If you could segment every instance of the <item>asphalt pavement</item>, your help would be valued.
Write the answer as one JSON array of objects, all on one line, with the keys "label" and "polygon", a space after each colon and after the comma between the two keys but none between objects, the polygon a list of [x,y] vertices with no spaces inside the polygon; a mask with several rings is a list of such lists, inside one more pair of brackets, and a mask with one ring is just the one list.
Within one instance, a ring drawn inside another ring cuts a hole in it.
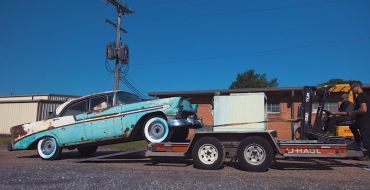
[{"label": "asphalt pavement", "polygon": [[[244,171],[239,164],[226,159],[225,163],[219,170],[202,170],[195,167],[191,159],[157,158],[144,158],[140,153],[125,157],[121,156],[80,163],[74,163],[73,161],[84,158],[75,150],[64,150],[60,160],[52,161],[41,160],[38,156],[36,150],[14,151],[8,152],[5,146],[0,146],[0,189],[253,189],[370,189],[370,172],[361,169],[370,164],[370,161],[364,161],[345,159],[310,159],[288,160],[278,156],[276,162],[267,171],[258,173]],[[99,148],[95,156],[119,152],[113,149]]]}]

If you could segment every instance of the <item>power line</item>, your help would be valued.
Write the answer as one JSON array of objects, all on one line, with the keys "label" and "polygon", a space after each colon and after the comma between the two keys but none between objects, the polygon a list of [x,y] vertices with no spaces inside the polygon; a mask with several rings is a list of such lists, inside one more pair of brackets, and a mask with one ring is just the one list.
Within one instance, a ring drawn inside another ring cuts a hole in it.
[{"label": "power line", "polygon": [[139,4],[133,4],[134,6],[143,5],[147,5],[160,4],[171,3],[183,1],[190,1],[188,0],[175,0],[173,1],[158,2],[149,3]]},{"label": "power line", "polygon": [[244,11],[231,12],[223,13],[208,14],[202,15],[185,16],[181,17],[173,17],[163,18],[153,19],[141,20],[137,20],[125,21],[128,22],[147,21],[168,20],[175,19],[193,18],[197,17],[214,16],[232,14],[243,13],[256,12],[273,10],[286,9],[303,7],[320,5],[329,4],[340,3],[352,1],[356,1],[354,0],[341,0],[343,1],[338,1],[321,3],[313,4],[299,5],[295,6],[281,7],[265,9],[254,10]]},{"label": "power line", "polygon": [[96,67],[97,63],[96,61],[93,68],[90,73],[90,74],[85,83],[85,84],[81,89],[81,91],[80,93],[81,95],[88,82],[92,74]]},{"label": "power line", "polygon": [[133,66],[149,65],[158,64],[164,64],[175,63],[193,61],[197,61],[202,60],[213,59],[222,58],[239,56],[256,54],[263,53],[264,53],[287,50],[304,48],[318,46],[326,45],[330,44],[341,43],[345,42],[361,40],[370,39],[370,37],[363,37],[365,38],[360,38],[347,40],[330,42],[325,43],[317,44],[310,45],[300,46],[285,48],[270,50],[256,52],[237,54],[232,55],[228,55],[213,57],[201,58],[195,59],[191,59],[175,61],[163,62],[154,63],[140,64],[134,64],[130,66]]},{"label": "power line", "polygon": [[109,77],[111,73],[109,73],[109,74],[102,84],[101,85],[96,92],[97,94],[98,92],[103,85]]},{"label": "power line", "polygon": [[144,99],[148,99],[148,97],[144,94],[142,93],[129,83],[125,77],[121,77],[123,78],[120,78],[120,81],[124,83],[133,93],[137,95],[141,98]]},{"label": "power line", "polygon": [[246,0],[235,0],[233,1],[228,1],[222,2],[212,3],[197,5],[188,6],[178,7],[171,8],[159,9],[154,9],[156,10],[151,9],[147,10],[143,10],[143,12],[151,12],[161,10],[167,10],[180,9],[187,8],[198,7],[212,5],[220,4],[231,3],[243,1],[248,1]]},{"label": "power line", "polygon": [[129,80],[132,80],[130,81],[134,83],[134,85],[135,85],[141,90],[146,93],[147,93],[147,92],[140,88],[130,77],[126,76]]}]

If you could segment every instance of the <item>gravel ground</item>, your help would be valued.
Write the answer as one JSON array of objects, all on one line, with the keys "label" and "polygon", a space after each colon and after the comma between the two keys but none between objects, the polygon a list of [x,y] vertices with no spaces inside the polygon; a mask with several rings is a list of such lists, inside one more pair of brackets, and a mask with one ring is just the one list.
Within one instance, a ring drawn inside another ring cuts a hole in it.
[{"label": "gravel ground", "polygon": [[[75,163],[71,161],[82,158],[77,151],[63,150],[62,159],[55,161],[43,161],[38,156],[36,150],[18,151],[8,152],[5,146],[0,146],[0,189],[108,189],[247,189],[251,188],[266,189],[370,189],[370,172],[361,169],[370,163],[369,161],[348,160],[340,159],[313,159],[287,160],[281,157],[277,157],[277,163],[272,165],[267,172],[256,173],[243,171],[240,165],[227,159],[221,169],[210,171],[197,169],[191,160],[183,159],[155,158],[157,159],[143,158],[139,155],[133,155],[129,158],[117,157],[85,163]],[[118,152],[113,149],[99,149],[96,155]]]}]

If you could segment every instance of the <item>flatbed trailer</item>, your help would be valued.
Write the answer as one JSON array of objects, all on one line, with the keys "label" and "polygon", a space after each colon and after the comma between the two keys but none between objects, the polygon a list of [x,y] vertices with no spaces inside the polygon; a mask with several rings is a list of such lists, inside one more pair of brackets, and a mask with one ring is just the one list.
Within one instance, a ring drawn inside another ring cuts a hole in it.
[{"label": "flatbed trailer", "polygon": [[[298,111],[298,118],[301,118],[300,133],[300,139],[296,140],[274,140],[277,135],[275,130],[261,131],[225,131],[213,130],[218,126],[211,126],[194,130],[194,135],[189,143],[154,143],[148,144],[145,153],[145,157],[187,157],[192,158],[197,167],[203,169],[218,169],[223,163],[226,157],[235,157],[240,163],[243,168],[248,171],[264,171],[269,167],[277,154],[281,154],[283,157],[290,158],[358,158],[362,160],[368,159],[368,151],[356,150],[356,144],[353,137],[331,136],[322,135],[322,129],[325,122],[322,118],[324,110],[327,114],[329,112],[323,109],[325,105],[326,97],[330,95],[330,89],[336,86],[332,85],[320,89],[310,86],[303,87],[302,104]],[[318,105],[315,123],[311,125],[312,111],[312,103],[316,98]],[[127,152],[113,154],[112,156],[127,154]],[[82,159],[75,162],[81,162],[87,159]],[[87,158],[90,160],[95,158]]]},{"label": "flatbed trailer", "polygon": [[145,151],[145,157],[176,157],[193,158],[194,163],[198,168],[211,170],[218,169],[223,163],[226,157],[233,157],[237,159],[245,170],[257,172],[264,171],[271,165],[277,154],[281,154],[283,157],[290,158],[296,157],[305,158],[347,158],[364,157],[364,151],[355,151],[352,141],[339,137],[328,137],[317,140],[273,140],[277,131],[259,131],[237,132],[214,132],[212,127],[208,127],[196,131],[190,142],[176,143],[169,142],[157,143],[152,143],[148,144],[146,149],[141,149],[132,151],[122,152],[90,158],[76,160],[75,162],[81,162],[110,157],[128,154],[141,151]]}]

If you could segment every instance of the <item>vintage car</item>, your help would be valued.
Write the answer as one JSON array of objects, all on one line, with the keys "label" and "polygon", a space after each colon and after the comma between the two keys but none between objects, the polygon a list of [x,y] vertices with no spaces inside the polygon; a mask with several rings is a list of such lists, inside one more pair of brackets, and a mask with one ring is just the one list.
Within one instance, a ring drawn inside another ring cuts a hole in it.
[{"label": "vintage car", "polygon": [[46,120],[14,126],[10,130],[13,140],[9,143],[8,150],[37,149],[38,154],[42,159],[51,160],[58,158],[63,148],[72,149],[77,148],[80,153],[84,155],[89,155],[94,153],[99,145],[118,143],[139,140],[143,138],[149,142],[163,142],[167,141],[180,142],[186,140],[190,128],[199,128],[203,127],[201,118],[197,119],[197,105],[192,105],[188,100],[178,97],[159,99],[144,101],[137,96],[131,93],[123,91],[110,91],[86,96],[68,101],[59,106]]}]

